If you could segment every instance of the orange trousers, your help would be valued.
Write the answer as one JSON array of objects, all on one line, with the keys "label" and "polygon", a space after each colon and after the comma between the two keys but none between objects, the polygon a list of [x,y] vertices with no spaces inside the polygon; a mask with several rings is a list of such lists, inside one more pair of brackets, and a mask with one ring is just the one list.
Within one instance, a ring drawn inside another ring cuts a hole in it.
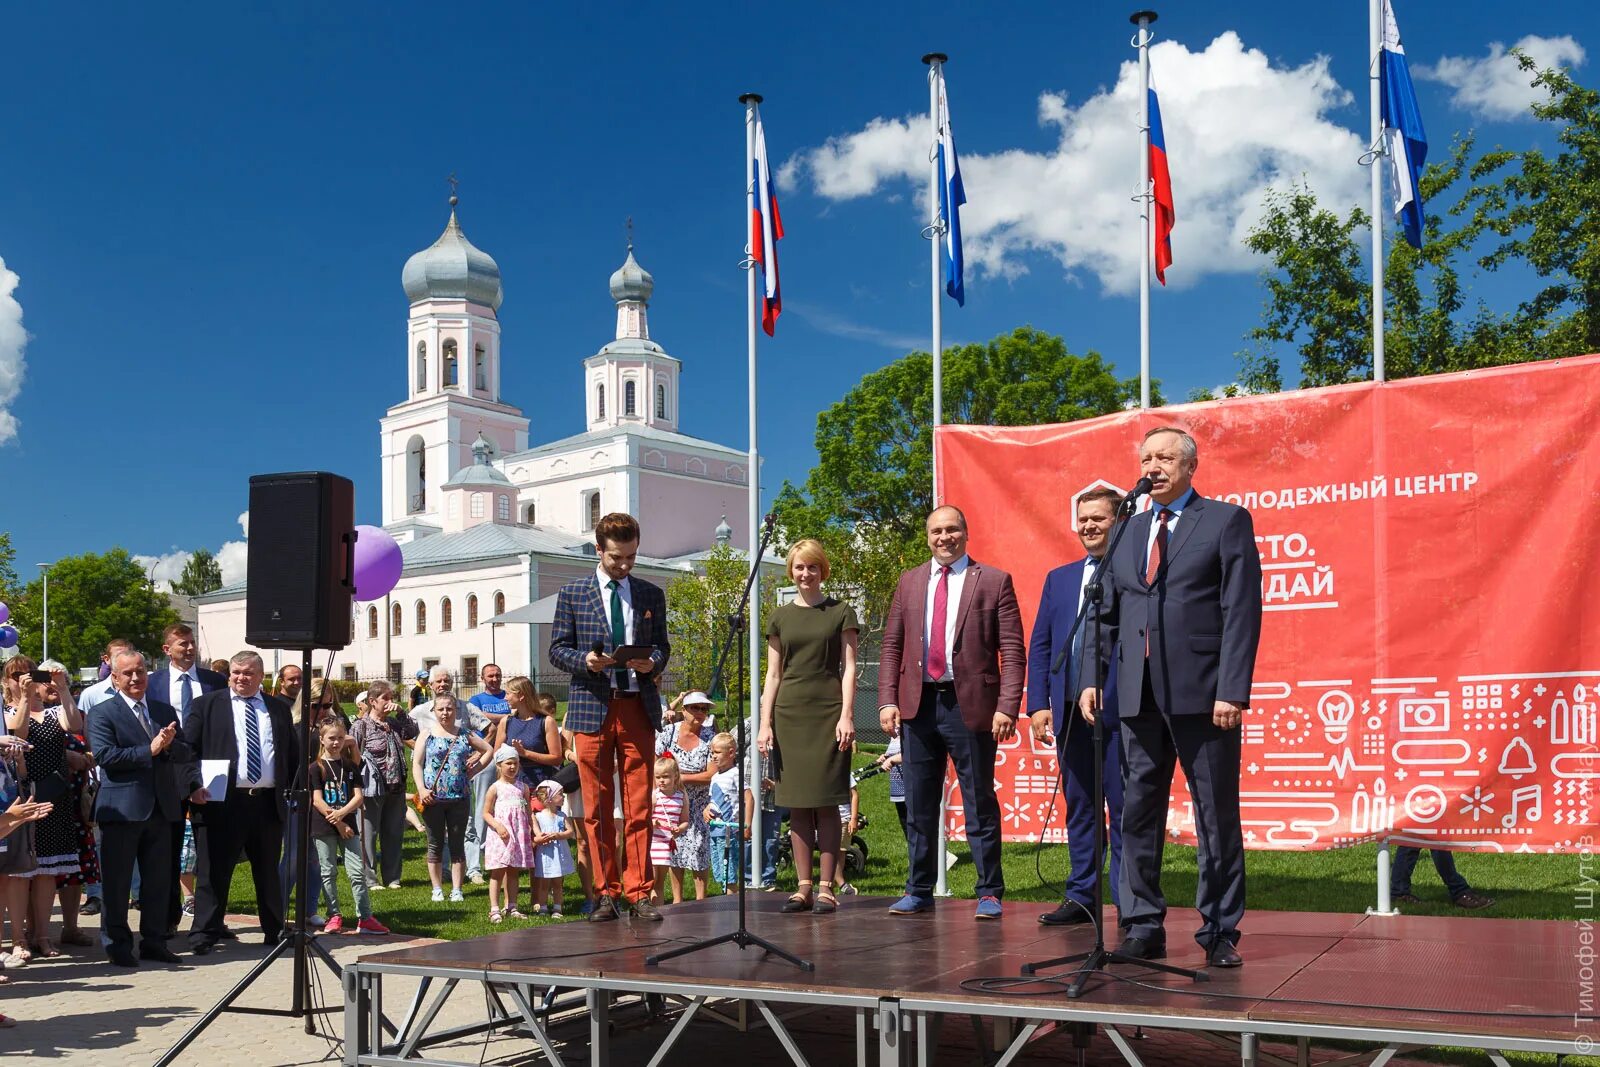
[{"label": "orange trousers", "polygon": [[[575,760],[579,768],[587,843],[595,893],[630,902],[649,898],[655,884],[650,856],[651,814],[655,733],[637,695],[617,695],[610,700],[607,714],[598,733],[574,733]],[[622,855],[619,861],[614,811],[616,778],[619,774],[624,827]]]}]

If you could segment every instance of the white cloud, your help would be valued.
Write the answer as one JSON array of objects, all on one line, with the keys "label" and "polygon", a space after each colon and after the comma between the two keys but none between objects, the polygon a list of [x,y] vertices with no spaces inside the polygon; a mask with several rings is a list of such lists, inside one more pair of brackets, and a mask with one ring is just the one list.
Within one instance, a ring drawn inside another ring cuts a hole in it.
[{"label": "white cloud", "polygon": [[[1517,59],[1503,43],[1493,41],[1484,57],[1445,57],[1432,66],[1420,65],[1414,68],[1417,78],[1443,83],[1454,89],[1451,101],[1454,105],[1483,119],[1506,120],[1532,117],[1529,109],[1532,104],[1545,98],[1545,92],[1530,85],[1535,75],[1521,69]],[[1526,53],[1540,69],[1581,66],[1587,57],[1584,49],[1572,36],[1546,37],[1527,35],[1511,46]]]},{"label": "white cloud", "polygon": [[18,424],[9,407],[20,393],[25,370],[24,351],[28,337],[22,325],[22,307],[13,294],[20,280],[16,273],[6,268],[4,260],[0,257],[0,445],[16,437]]},{"label": "white cloud", "polygon": [[[855,340],[861,340],[893,350],[901,354],[914,350],[928,351],[931,347],[931,335],[918,336],[904,332],[884,329],[850,319],[818,305],[787,301],[784,310],[794,314],[821,332]],[[945,348],[952,344],[947,338]]]},{"label": "white cloud", "polygon": [[[1198,53],[1174,41],[1152,46],[1177,213],[1170,284],[1188,286],[1210,273],[1255,271],[1260,265],[1241,243],[1260,214],[1264,192],[1304,178],[1327,206],[1339,210],[1362,201],[1368,178],[1356,161],[1366,145],[1363,137],[1328,117],[1354,99],[1332,79],[1327,56],[1293,68],[1281,68],[1230,30]],[[1028,271],[1031,253],[1052,256],[1070,276],[1092,274],[1106,290],[1123,294],[1138,287],[1140,217],[1130,198],[1137,190],[1139,78],[1136,62],[1122,63],[1115,85],[1074,106],[1063,93],[1042,93],[1036,103],[1038,123],[1058,139],[1047,152],[1018,147],[987,155],[962,153],[961,164],[969,201],[962,214],[966,259],[983,273],[1009,278]],[[821,198],[841,200],[901,191],[905,182],[919,187],[927,177],[926,118],[912,115],[904,119],[875,118],[862,129],[796,154],[780,168],[780,183],[794,189],[805,182]],[[957,95],[954,120],[958,147],[965,131]]]},{"label": "white cloud", "polygon": [[[136,555],[132,557],[147,571],[157,589],[170,590],[173,583],[179,580],[192,555],[192,551],[175,549],[162,555]],[[224,586],[243,582],[246,578],[247,540],[226,541],[214,554],[221,571]],[[237,519],[246,539],[248,536],[248,511],[240,514]]]}]

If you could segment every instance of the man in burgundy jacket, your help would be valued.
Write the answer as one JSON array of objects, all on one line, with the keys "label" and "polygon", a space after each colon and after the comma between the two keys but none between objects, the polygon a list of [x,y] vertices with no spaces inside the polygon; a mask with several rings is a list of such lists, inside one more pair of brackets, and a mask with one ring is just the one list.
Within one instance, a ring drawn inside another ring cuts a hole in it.
[{"label": "man in burgundy jacket", "polygon": [[887,619],[881,654],[879,689],[880,720],[885,732],[902,738],[910,868],[905,896],[889,909],[897,916],[932,911],[937,870],[937,829],[947,758],[955,763],[964,808],[966,833],[977,874],[978,919],[998,919],[1002,913],[1001,818],[992,783],[997,747],[1014,734],[1025,682],[1025,644],[1018,605],[1009,573],[973,561],[966,553],[968,534],[965,517],[958,508],[946,505],[930,513],[925,524],[932,562],[906,571],[900,578]]}]

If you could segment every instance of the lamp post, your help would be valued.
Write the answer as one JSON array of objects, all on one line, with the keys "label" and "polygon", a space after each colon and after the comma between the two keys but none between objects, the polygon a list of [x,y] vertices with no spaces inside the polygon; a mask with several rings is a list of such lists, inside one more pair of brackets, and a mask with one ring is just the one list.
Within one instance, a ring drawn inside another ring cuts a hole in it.
[{"label": "lamp post", "polygon": [[43,614],[42,637],[42,654],[41,659],[45,660],[49,658],[48,642],[49,636],[49,598],[48,589],[50,563],[40,563],[35,565],[41,570],[43,578]]}]

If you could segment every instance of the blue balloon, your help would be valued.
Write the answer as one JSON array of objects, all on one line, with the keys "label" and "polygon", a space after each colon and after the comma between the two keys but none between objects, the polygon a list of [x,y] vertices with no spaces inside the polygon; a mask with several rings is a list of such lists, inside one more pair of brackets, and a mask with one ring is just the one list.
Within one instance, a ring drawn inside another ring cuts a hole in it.
[{"label": "blue balloon", "polygon": [[14,627],[8,626],[0,626],[0,648],[10,648],[14,647],[18,644],[20,637],[19,633]]}]

